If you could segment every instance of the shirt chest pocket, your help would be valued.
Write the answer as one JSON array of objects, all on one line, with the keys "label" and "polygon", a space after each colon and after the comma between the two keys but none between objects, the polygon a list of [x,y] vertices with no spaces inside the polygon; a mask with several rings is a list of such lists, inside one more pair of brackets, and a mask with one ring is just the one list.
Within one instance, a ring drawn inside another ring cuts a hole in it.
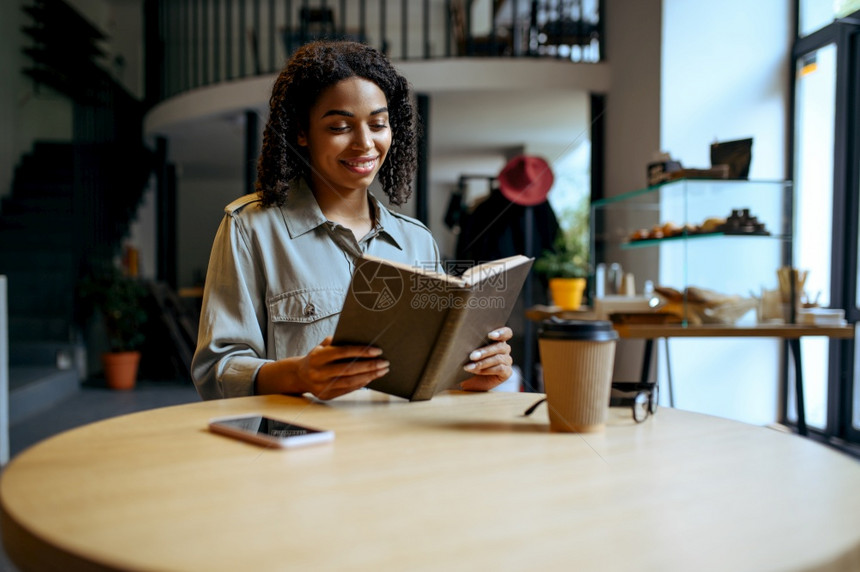
[{"label": "shirt chest pocket", "polygon": [[288,292],[272,297],[268,303],[272,322],[309,323],[331,316],[340,312],[344,301],[345,290],[333,288],[325,289],[305,289]]},{"label": "shirt chest pocket", "polygon": [[333,334],[343,304],[346,291],[340,288],[299,289],[271,297],[268,306],[274,344],[270,344],[270,351],[274,349],[274,355],[268,355],[273,359],[282,359],[288,357],[305,355],[326,337]]}]

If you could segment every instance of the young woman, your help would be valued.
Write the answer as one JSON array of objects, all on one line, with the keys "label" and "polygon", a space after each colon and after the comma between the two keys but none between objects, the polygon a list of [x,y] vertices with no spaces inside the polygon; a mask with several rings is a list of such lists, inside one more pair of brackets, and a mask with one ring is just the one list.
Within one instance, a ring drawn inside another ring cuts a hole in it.
[{"label": "young woman", "polygon": [[[409,197],[416,164],[416,124],[409,86],[381,53],[365,45],[351,42],[315,42],[298,49],[274,84],[258,170],[257,192],[230,203],[215,238],[206,279],[197,350],[192,363],[192,376],[203,399],[274,393],[297,394],[310,393],[321,399],[333,398],[361,388],[389,371],[378,347],[331,346],[331,339],[351,277],[355,258],[365,253],[409,264],[440,268],[438,248],[428,229],[416,220],[388,210],[367,191],[377,174],[383,191],[391,203],[399,206]],[[489,344],[472,352],[466,369],[475,375],[461,385],[466,390],[489,390],[511,376],[510,329],[505,327],[488,334]]]}]

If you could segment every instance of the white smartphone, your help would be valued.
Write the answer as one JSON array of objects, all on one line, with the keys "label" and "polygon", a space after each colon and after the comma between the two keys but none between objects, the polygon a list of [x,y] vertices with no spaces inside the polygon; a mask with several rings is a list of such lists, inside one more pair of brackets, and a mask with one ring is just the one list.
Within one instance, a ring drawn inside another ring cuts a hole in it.
[{"label": "white smartphone", "polygon": [[257,444],[282,448],[289,448],[333,441],[334,437],[333,431],[319,429],[303,426],[257,414],[243,415],[211,419],[209,425],[209,429],[214,432],[245,440]]}]

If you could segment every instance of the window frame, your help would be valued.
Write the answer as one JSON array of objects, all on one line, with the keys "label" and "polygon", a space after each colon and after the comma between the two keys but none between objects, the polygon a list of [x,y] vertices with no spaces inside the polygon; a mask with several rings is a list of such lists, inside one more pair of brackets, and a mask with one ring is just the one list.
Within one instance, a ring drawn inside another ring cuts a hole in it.
[{"label": "window frame", "polygon": [[[860,10],[838,20],[804,37],[799,36],[798,17],[800,0],[795,1],[794,41],[790,65],[790,101],[786,179],[793,179],[795,171],[795,148],[797,67],[799,60],[809,53],[831,44],[836,46],[837,56],[836,97],[834,119],[833,209],[831,283],[831,307],[844,309],[849,324],[860,323],[860,310],[857,297],[860,226],[857,215],[860,210],[860,111]],[[829,345],[829,365],[826,428],[822,431],[810,429],[810,435],[830,441],[837,440],[860,445],[860,429],[852,426],[853,400],[854,394],[855,340],[832,340]],[[784,389],[788,389],[788,374],[784,374]]]}]

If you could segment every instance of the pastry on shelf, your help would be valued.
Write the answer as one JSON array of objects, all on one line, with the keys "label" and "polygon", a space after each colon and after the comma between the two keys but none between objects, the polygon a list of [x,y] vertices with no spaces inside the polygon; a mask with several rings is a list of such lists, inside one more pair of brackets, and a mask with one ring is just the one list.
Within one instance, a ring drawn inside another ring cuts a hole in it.
[{"label": "pastry on shelf", "polygon": [[654,291],[656,293],[662,297],[668,302],[679,302],[683,301],[683,293],[673,288],[664,286],[655,286]]},{"label": "pastry on shelf", "polygon": [[670,221],[662,224],[655,225],[650,228],[641,228],[635,230],[629,234],[628,239],[631,242],[643,240],[652,240],[672,237],[680,235],[686,228],[680,227],[675,222]]},{"label": "pastry on shelf", "polygon": [[690,325],[709,324],[733,324],[755,307],[757,303],[756,298],[746,298],[741,296],[724,294],[713,290],[692,286],[686,288],[684,292],[665,286],[658,286],[653,290],[666,301],[660,308],[660,312],[671,313],[686,319]]},{"label": "pastry on shelf", "polygon": [[685,233],[688,235],[692,235],[700,232],[699,226],[688,223],[685,223],[681,230],[681,233]]},{"label": "pastry on shelf", "polygon": [[682,233],[683,229],[675,223],[670,220],[662,225],[662,230],[664,237],[672,237],[680,235]]},{"label": "pastry on shelf", "polygon": [[711,233],[718,232],[718,228],[726,223],[726,218],[714,217],[710,217],[704,220],[699,227],[699,232],[704,233]]},{"label": "pastry on shelf", "polygon": [[650,229],[637,229],[630,234],[628,238],[631,242],[635,241],[646,240],[649,238],[650,233]]}]

